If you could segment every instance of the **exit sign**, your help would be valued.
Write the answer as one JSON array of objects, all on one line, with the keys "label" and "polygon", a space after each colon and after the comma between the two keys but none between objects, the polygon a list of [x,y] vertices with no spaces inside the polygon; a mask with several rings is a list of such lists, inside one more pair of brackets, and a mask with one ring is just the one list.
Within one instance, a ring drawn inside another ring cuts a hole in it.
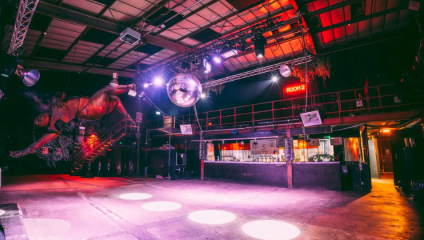
[{"label": "exit sign", "polygon": [[301,84],[297,85],[291,86],[285,88],[285,92],[288,93],[293,93],[305,91],[305,84]]}]

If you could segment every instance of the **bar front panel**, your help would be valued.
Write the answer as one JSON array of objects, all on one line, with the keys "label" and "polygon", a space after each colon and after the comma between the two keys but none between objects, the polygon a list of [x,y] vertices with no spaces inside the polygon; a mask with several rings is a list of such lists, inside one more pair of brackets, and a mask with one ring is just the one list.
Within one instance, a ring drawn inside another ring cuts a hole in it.
[{"label": "bar front panel", "polygon": [[249,164],[231,163],[205,162],[204,171],[204,180],[219,180],[235,182],[240,183],[245,183],[263,185],[267,185],[283,187],[288,188],[287,173],[287,168],[286,164]]}]

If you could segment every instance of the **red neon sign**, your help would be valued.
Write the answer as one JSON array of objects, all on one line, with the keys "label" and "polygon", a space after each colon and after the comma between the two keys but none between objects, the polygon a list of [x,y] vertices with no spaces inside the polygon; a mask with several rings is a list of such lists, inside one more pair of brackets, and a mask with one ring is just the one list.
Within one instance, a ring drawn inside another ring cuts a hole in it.
[{"label": "red neon sign", "polygon": [[299,84],[301,85],[289,86],[291,87],[286,87],[286,92],[289,93],[304,91],[305,91],[305,84]]}]

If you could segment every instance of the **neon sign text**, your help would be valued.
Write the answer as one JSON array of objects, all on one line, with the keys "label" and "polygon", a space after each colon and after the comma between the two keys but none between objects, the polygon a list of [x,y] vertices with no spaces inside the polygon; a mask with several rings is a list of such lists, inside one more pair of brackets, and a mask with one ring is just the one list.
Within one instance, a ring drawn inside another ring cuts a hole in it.
[{"label": "neon sign text", "polygon": [[305,84],[300,84],[302,85],[290,86],[292,87],[287,87],[286,90],[287,93],[291,93],[295,92],[304,91],[305,89]]}]

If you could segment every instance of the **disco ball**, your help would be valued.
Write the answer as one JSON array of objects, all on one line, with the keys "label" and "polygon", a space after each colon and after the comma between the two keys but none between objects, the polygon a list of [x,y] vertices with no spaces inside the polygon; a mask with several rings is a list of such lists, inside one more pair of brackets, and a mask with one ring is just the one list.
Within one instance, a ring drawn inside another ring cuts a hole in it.
[{"label": "disco ball", "polygon": [[291,71],[290,67],[284,64],[285,65],[281,65],[280,70],[281,75],[284,77],[289,77],[291,75]]},{"label": "disco ball", "polygon": [[194,76],[190,74],[179,73],[170,80],[167,87],[168,95],[171,101],[176,105],[180,107],[189,107],[195,105],[200,98],[201,98],[202,88],[200,81]]}]

